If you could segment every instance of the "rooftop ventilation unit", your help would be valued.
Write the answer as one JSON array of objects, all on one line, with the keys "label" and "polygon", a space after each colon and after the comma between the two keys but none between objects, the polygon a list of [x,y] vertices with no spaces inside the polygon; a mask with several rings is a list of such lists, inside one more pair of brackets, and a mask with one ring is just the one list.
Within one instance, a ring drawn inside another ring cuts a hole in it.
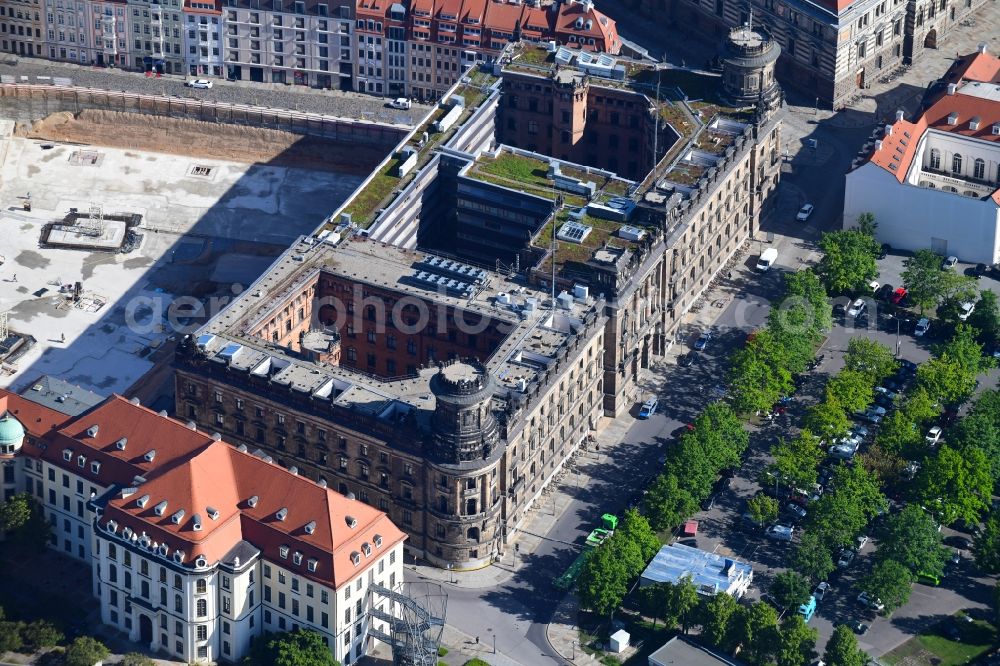
[{"label": "rooftop ventilation unit", "polygon": [[421,285],[435,291],[440,290],[453,295],[458,295],[462,297],[467,297],[472,295],[474,288],[472,284],[443,276],[433,274],[426,271],[418,271],[411,277]]},{"label": "rooftop ventilation unit", "polygon": [[427,255],[423,261],[419,264],[422,268],[429,272],[445,275],[473,283],[482,283],[487,280],[488,274],[485,270],[453,260],[434,255]]},{"label": "rooftop ventilation unit", "polygon": [[590,226],[584,225],[578,222],[570,221],[563,224],[557,233],[557,238],[561,240],[579,244],[583,243],[592,230]]}]

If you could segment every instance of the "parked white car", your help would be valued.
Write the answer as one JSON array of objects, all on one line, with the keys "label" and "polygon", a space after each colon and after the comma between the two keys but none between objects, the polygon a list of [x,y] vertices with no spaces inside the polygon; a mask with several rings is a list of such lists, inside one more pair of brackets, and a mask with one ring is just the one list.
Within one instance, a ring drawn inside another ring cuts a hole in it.
[{"label": "parked white car", "polygon": [[389,102],[389,106],[396,109],[407,110],[411,108],[412,103],[410,99],[402,97],[393,100]]},{"label": "parked white car", "polygon": [[961,304],[960,309],[958,316],[961,321],[966,321],[975,310],[975,303],[971,302],[965,302]]},{"label": "parked white car", "polygon": [[185,85],[188,87],[198,89],[211,89],[213,86],[213,82],[209,80],[205,79],[195,79],[186,82]]},{"label": "parked white car", "polygon": [[812,204],[806,203],[798,212],[795,219],[799,222],[806,222],[814,212],[814,207]]},{"label": "parked white car", "polygon": [[925,437],[926,442],[932,447],[938,444],[942,434],[942,428],[938,426],[932,426]]},{"label": "parked white car", "polygon": [[846,314],[851,317],[856,317],[860,315],[864,312],[866,308],[866,304],[864,299],[859,298],[852,302]]}]

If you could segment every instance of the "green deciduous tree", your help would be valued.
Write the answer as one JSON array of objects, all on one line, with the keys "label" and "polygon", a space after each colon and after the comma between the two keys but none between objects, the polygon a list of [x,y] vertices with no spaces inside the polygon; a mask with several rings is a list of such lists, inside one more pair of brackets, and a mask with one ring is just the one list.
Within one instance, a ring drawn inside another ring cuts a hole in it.
[{"label": "green deciduous tree", "polygon": [[92,666],[99,661],[101,661],[109,656],[110,652],[104,644],[94,638],[87,636],[82,636],[75,639],[67,648],[65,654],[65,663],[69,666]]},{"label": "green deciduous tree", "polygon": [[245,659],[246,666],[339,666],[321,634],[313,631],[300,629],[294,632],[280,633],[266,633],[254,639],[251,646],[250,656]]},{"label": "green deciduous tree", "polygon": [[619,606],[627,593],[630,579],[630,572],[628,567],[609,546],[611,538],[605,544],[591,551],[587,556],[577,581],[577,591],[581,605],[592,610],[599,615],[607,616]]},{"label": "green deciduous tree", "polygon": [[988,289],[980,292],[978,301],[975,310],[968,320],[969,325],[978,331],[977,339],[988,348],[994,348],[1000,341],[1000,308],[996,294]]},{"label": "green deciduous tree", "polygon": [[794,571],[786,571],[776,574],[770,588],[771,594],[782,607],[788,610],[795,610],[801,605],[807,602],[810,596],[810,585],[808,580],[800,574]]},{"label": "green deciduous tree", "polygon": [[887,559],[895,561],[908,568],[913,575],[922,572],[938,576],[942,576],[947,558],[947,551],[942,545],[942,538],[933,519],[917,505],[909,504],[901,510],[887,517],[877,553],[878,559]]},{"label": "green deciduous tree", "polygon": [[879,243],[870,235],[855,229],[824,233],[819,244],[824,253],[817,268],[829,292],[836,294],[862,291],[868,283],[878,275],[876,257],[880,249]]},{"label": "green deciduous tree", "polygon": [[921,314],[927,309],[934,307],[945,298],[962,290],[967,289],[972,280],[949,270],[941,270],[941,257],[929,250],[925,249],[916,252],[904,261],[904,269],[901,275],[904,285],[908,291],[909,298],[919,307]]},{"label": "green deciduous tree", "polygon": [[828,547],[819,534],[813,531],[805,531],[802,536],[793,556],[792,565],[795,570],[817,582],[824,580],[835,568],[830,547]]},{"label": "green deciduous tree", "polygon": [[660,531],[673,528],[681,524],[698,510],[698,501],[685,489],[680,487],[676,476],[672,473],[659,475],[650,488],[645,498],[645,507],[647,511],[649,523],[653,529]]},{"label": "green deciduous tree", "polygon": [[972,445],[959,451],[943,443],[939,448],[936,455],[927,459],[916,480],[917,494],[923,505],[933,510],[942,524],[950,524],[960,519],[972,524],[977,523],[980,515],[989,507],[993,485],[989,464],[982,450]]},{"label": "green deciduous tree", "polygon": [[900,406],[899,410],[910,420],[919,426],[923,425],[939,416],[942,410],[941,406],[937,403],[924,388],[918,386],[910,391]]},{"label": "green deciduous tree", "polygon": [[898,366],[891,349],[887,346],[872,339],[861,337],[853,337],[850,341],[844,358],[846,369],[864,373],[870,377],[870,384],[874,385],[892,374]]},{"label": "green deciduous tree", "polygon": [[974,545],[973,552],[977,565],[986,572],[991,574],[1000,573],[1000,516],[992,511],[985,522],[982,531],[974,537]]},{"label": "green deciduous tree", "polygon": [[816,656],[815,648],[818,635],[818,630],[807,625],[800,613],[791,613],[785,617],[781,625],[778,644],[774,656],[777,666],[800,666],[810,663]]},{"label": "green deciduous tree", "polygon": [[736,351],[730,359],[729,383],[733,408],[741,414],[752,414],[770,409],[782,396],[790,394],[794,386],[791,372],[783,366],[776,366],[765,356],[759,354],[757,344]]},{"label": "green deciduous tree", "polygon": [[991,390],[981,393],[967,416],[959,421],[956,427],[949,431],[949,444],[960,451],[971,446],[979,448],[985,452],[991,467],[991,473],[995,488],[1000,479],[1000,393]]},{"label": "green deciduous tree", "polygon": [[672,619],[674,624],[680,624],[682,630],[685,635],[693,624],[696,617],[700,599],[696,587],[691,578],[684,576],[676,584],[670,585],[670,592],[668,596],[668,618]]},{"label": "green deciduous tree", "polygon": [[653,558],[660,549],[662,545],[646,518],[633,509],[629,509],[624,515],[615,535],[620,534],[623,539],[630,540],[638,546],[643,561],[647,562]]},{"label": "green deciduous tree", "polygon": [[734,614],[730,644],[741,647],[741,657],[745,658],[750,664],[767,664],[777,645],[778,620],[776,610],[771,606],[761,601],[748,606],[740,606],[738,612]]},{"label": "green deciduous tree", "polygon": [[926,446],[923,434],[902,409],[889,414],[883,421],[876,437],[877,444],[885,452],[908,459],[916,457]]},{"label": "green deciduous tree", "polygon": [[856,637],[850,627],[846,625],[838,625],[835,629],[827,644],[822,660],[829,666],[864,666],[868,661],[868,655],[859,649]]},{"label": "green deciduous tree", "polygon": [[850,428],[850,421],[843,406],[832,395],[828,394],[823,401],[809,408],[803,420],[803,427],[809,430],[828,443],[844,436]]},{"label": "green deciduous tree", "polygon": [[826,331],[830,329],[832,324],[832,313],[829,297],[818,275],[811,270],[801,270],[793,273],[785,273],[785,290],[786,298],[796,298],[801,299],[808,303],[813,310],[813,330],[818,331]]},{"label": "green deciduous tree", "polygon": [[62,642],[64,635],[55,625],[45,620],[36,620],[25,625],[21,630],[21,634],[25,647],[32,651],[36,651],[45,648],[53,647]]},{"label": "green deciduous tree", "polygon": [[983,357],[983,345],[976,340],[976,331],[967,324],[961,323],[956,326],[954,334],[945,342],[935,346],[933,350],[934,355],[939,358],[948,358],[958,362],[968,374],[975,376],[995,366],[992,357]]},{"label": "green deciduous tree", "polygon": [[23,527],[27,524],[31,517],[32,504],[33,500],[31,496],[26,493],[20,493],[3,502],[0,506],[0,531],[8,531],[17,530]]},{"label": "green deciduous tree", "polygon": [[871,405],[874,399],[872,376],[860,371],[845,369],[829,380],[826,386],[827,395],[832,396],[845,412],[856,412],[865,410]]},{"label": "green deciduous tree", "polygon": [[20,622],[6,620],[0,617],[0,655],[4,652],[20,650],[23,645],[22,632],[24,625]]},{"label": "green deciduous tree", "polygon": [[938,402],[944,404],[953,404],[961,402],[971,395],[975,388],[976,374],[970,373],[965,369],[959,361],[948,356],[930,359],[919,366],[917,373],[918,386],[926,390],[928,394]]},{"label": "green deciduous tree", "polygon": [[666,623],[668,607],[672,591],[669,583],[657,582],[640,588],[637,594],[639,607],[643,615],[654,619],[654,630],[655,628],[657,619],[663,619]]},{"label": "green deciduous tree", "polygon": [[781,438],[771,449],[771,453],[774,459],[772,469],[778,477],[794,487],[808,488],[817,482],[817,468],[826,455],[819,444],[819,439],[806,428],[797,436],[787,440]]},{"label": "green deciduous tree", "polygon": [[701,620],[701,636],[710,644],[722,647],[726,645],[726,640],[729,633],[732,620],[740,605],[731,595],[721,593],[702,598],[700,614]]},{"label": "green deciduous tree", "polygon": [[762,525],[767,522],[771,522],[777,518],[780,506],[776,500],[763,494],[760,494],[747,501],[747,509],[751,517],[758,525]]},{"label": "green deciduous tree", "polygon": [[875,599],[879,599],[885,606],[885,613],[890,613],[907,602],[912,588],[912,575],[909,569],[903,565],[892,560],[881,560],[874,565],[869,575],[862,579],[859,584],[859,588]]},{"label": "green deciduous tree", "polygon": [[851,544],[856,536],[876,514],[885,509],[886,501],[880,490],[879,481],[871,472],[862,465],[840,465],[835,468],[833,483],[833,491],[825,493],[819,500],[813,503],[811,512],[807,518],[811,530],[815,531],[824,544],[831,549]]}]

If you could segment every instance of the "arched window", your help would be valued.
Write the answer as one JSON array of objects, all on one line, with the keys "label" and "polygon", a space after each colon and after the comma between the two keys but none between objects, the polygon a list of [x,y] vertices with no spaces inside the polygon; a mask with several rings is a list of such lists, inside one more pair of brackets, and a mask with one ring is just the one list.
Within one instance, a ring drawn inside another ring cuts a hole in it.
[{"label": "arched window", "polygon": [[466,502],[466,515],[475,515],[477,512],[477,501],[474,499],[468,499]]},{"label": "arched window", "polygon": [[472,527],[467,530],[467,537],[470,541],[474,541],[478,542],[480,537],[480,532],[478,527]]},{"label": "arched window", "polygon": [[981,158],[977,158],[974,162],[974,168],[973,177],[980,180],[983,180],[985,176],[985,161]]},{"label": "arched window", "polygon": [[930,152],[930,168],[932,169],[939,170],[941,162],[941,152],[937,149],[932,149]]},{"label": "arched window", "polygon": [[199,599],[197,602],[197,613],[198,617],[205,617],[207,614],[207,599]]},{"label": "arched window", "polygon": [[952,173],[961,173],[962,169],[962,155],[957,153],[953,155],[951,169]]}]

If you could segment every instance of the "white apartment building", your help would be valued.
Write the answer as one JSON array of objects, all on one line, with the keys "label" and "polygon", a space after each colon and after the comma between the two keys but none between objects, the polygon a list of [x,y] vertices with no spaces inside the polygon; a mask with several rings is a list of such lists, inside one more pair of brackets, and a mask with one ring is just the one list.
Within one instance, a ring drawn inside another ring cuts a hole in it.
[{"label": "white apartment building", "polygon": [[871,155],[846,177],[844,228],[855,226],[858,216],[869,211],[876,217],[878,240],[899,249],[912,251],[928,248],[944,256],[953,255],[966,262],[993,264],[1000,261],[1000,88],[1000,61],[982,47],[978,53],[963,58],[954,66],[945,88],[920,117],[909,123],[899,111],[894,123],[886,126]]},{"label": "white apartment building", "polygon": [[353,5],[334,2],[329,4],[308,0],[226,0],[222,9],[224,32],[223,58],[228,79],[281,83],[336,89],[350,89],[353,67],[352,53],[353,19]]},{"label": "white apartment building", "polygon": [[185,0],[182,12],[183,20],[183,48],[187,74],[193,76],[204,76],[223,77],[224,65],[222,52],[223,44],[223,31],[220,11],[214,0],[208,2],[197,0]]},{"label": "white apartment building", "polygon": [[185,73],[183,48],[184,40],[181,32],[183,24],[181,4],[179,0],[163,0],[162,4],[156,0],[129,0],[127,11],[129,42],[133,67],[144,71],[172,74]]},{"label": "white apartment building", "polygon": [[24,490],[38,497],[53,528],[52,547],[91,564],[93,594],[100,601],[102,621],[125,633],[143,648],[186,662],[237,662],[247,653],[252,638],[263,633],[312,629],[323,636],[337,660],[350,665],[366,654],[375,641],[368,631],[387,627],[370,612],[393,613],[392,601],[375,590],[394,589],[402,580],[403,535],[383,513],[278,466],[261,453],[257,456],[116,395],[74,418],[15,394],[0,390],[0,461],[5,498]]}]

